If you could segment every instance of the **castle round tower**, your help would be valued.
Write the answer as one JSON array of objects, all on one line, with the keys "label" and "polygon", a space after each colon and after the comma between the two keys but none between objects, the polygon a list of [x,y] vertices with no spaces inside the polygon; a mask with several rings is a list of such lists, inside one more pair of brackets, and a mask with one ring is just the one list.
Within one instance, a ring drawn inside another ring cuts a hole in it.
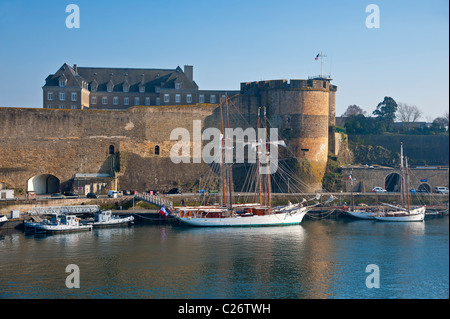
[{"label": "castle round tower", "polygon": [[286,143],[287,149],[279,148],[279,160],[287,160],[303,182],[302,191],[309,192],[316,192],[322,188],[322,181],[327,164],[328,154],[329,133],[334,125],[335,109],[335,98],[336,86],[330,84],[330,79],[320,78],[305,80],[276,80],[260,82],[241,83],[241,111],[246,112],[250,123],[255,123],[255,115],[258,107],[266,107],[271,127],[277,127],[279,135]]}]

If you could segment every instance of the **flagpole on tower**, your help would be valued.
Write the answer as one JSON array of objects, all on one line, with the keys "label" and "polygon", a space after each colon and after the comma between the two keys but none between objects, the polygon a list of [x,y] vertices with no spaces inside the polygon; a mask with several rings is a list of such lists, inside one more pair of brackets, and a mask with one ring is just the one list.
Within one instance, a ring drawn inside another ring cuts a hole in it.
[{"label": "flagpole on tower", "polygon": [[323,78],[323,57],[326,57],[326,55],[324,55],[322,51],[316,56],[315,60],[317,60],[318,57],[320,57],[321,65],[321,70],[320,77]]}]

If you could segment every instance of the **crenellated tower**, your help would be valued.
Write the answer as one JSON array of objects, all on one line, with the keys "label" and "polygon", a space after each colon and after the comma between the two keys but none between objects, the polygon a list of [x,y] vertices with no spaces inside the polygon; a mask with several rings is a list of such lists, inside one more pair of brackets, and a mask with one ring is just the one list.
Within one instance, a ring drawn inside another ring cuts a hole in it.
[{"label": "crenellated tower", "polygon": [[271,127],[278,127],[279,136],[286,141],[287,149],[279,149],[279,160],[291,161],[292,166],[305,183],[303,191],[310,192],[315,192],[321,189],[323,176],[326,168],[329,148],[329,136],[334,135],[335,113],[335,94],[337,87],[331,84],[331,79],[318,77],[305,80],[293,79],[289,80],[276,80],[242,83],[239,98],[239,109],[251,126],[256,126],[257,120],[257,108],[266,107]]}]

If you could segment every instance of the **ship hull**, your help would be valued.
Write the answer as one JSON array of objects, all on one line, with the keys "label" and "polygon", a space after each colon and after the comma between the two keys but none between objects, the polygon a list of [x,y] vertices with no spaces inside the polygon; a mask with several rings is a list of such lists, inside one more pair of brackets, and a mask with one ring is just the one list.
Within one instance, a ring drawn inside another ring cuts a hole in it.
[{"label": "ship hull", "polygon": [[302,211],[295,213],[285,213],[271,214],[259,216],[258,215],[246,216],[241,216],[218,218],[185,217],[176,216],[177,220],[189,226],[202,227],[250,227],[273,226],[279,226],[296,225],[301,223],[307,211]]}]

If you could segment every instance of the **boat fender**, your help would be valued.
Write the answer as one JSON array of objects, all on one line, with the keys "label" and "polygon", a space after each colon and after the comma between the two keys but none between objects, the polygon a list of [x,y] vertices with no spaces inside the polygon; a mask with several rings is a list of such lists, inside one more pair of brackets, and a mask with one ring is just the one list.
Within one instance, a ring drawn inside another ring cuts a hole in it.
[{"label": "boat fender", "polygon": [[78,222],[79,219],[77,218],[75,218],[75,222]]}]

